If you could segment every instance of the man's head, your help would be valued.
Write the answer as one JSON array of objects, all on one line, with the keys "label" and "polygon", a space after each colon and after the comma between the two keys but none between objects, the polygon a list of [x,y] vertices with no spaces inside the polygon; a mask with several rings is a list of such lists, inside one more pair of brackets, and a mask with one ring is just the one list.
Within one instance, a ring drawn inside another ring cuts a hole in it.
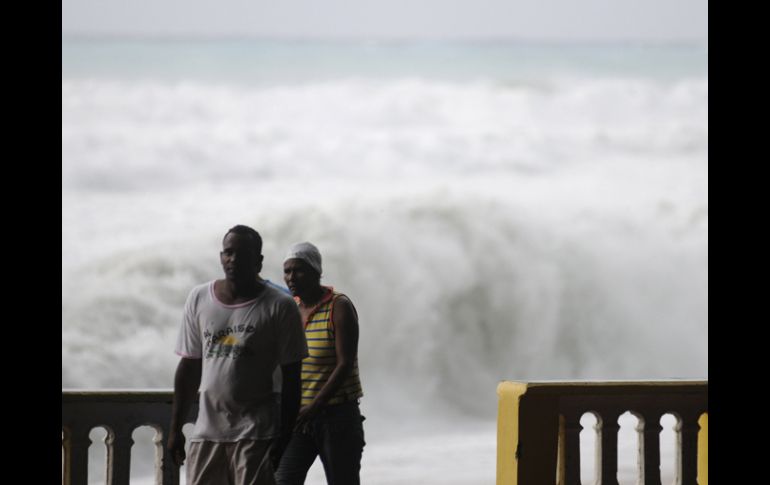
[{"label": "man's head", "polygon": [[321,256],[319,250],[312,244],[308,242],[295,243],[290,247],[284,260],[284,279],[290,291],[296,296],[300,296],[309,290],[316,288],[320,285],[320,278],[322,273]]},{"label": "man's head", "polygon": [[245,281],[254,280],[261,270],[263,258],[261,254],[262,240],[258,232],[246,225],[236,225],[228,230],[223,239],[223,248],[220,254],[220,260],[227,279]]}]

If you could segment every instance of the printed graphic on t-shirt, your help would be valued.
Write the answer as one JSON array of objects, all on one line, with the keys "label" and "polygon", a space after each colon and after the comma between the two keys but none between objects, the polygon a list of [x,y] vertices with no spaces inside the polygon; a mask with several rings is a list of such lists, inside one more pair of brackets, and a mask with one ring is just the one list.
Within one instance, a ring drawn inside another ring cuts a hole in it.
[{"label": "printed graphic on t-shirt", "polygon": [[251,351],[235,334],[236,332],[245,333],[252,333],[256,330],[254,326],[241,324],[234,327],[226,327],[213,334],[208,330],[204,330],[205,345],[207,350],[205,357],[208,358],[218,357],[231,358],[235,359],[244,355],[249,355]]}]

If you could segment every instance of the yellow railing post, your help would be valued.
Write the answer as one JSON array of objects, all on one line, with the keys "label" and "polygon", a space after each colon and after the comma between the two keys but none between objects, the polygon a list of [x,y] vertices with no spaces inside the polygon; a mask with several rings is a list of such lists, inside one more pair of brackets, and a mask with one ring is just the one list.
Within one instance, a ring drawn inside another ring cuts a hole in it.
[{"label": "yellow railing post", "polygon": [[501,382],[497,388],[499,401],[498,414],[497,450],[497,485],[517,485],[517,474],[518,462],[517,449],[519,441],[519,407],[521,396],[527,392],[527,384],[511,382]]},{"label": "yellow railing post", "polygon": [[708,485],[708,412],[701,415],[698,422],[700,426],[700,428],[698,435],[698,465],[697,480],[699,485]]}]

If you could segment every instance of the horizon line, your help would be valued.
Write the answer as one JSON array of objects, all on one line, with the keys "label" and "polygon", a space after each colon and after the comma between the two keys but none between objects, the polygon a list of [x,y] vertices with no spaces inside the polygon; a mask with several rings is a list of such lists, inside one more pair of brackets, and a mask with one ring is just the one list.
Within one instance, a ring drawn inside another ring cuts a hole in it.
[{"label": "horizon line", "polygon": [[429,44],[433,43],[464,44],[508,44],[552,46],[576,45],[581,46],[616,46],[620,45],[646,47],[686,46],[693,47],[708,47],[708,39],[686,38],[671,38],[665,39],[636,37],[614,38],[587,38],[486,35],[487,36],[367,36],[345,35],[332,36],[310,35],[280,35],[246,34],[156,33],[102,32],[62,32],[62,40],[147,41],[250,41],[302,43],[398,44]]}]

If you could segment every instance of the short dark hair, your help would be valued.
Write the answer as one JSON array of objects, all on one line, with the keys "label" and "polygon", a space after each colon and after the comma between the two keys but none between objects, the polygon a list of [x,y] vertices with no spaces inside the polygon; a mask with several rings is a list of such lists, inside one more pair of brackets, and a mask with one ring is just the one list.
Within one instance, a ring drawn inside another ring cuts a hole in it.
[{"label": "short dark hair", "polygon": [[231,233],[238,235],[244,236],[248,237],[251,242],[256,255],[260,255],[262,247],[262,239],[258,232],[252,228],[248,226],[242,225],[237,225],[232,227],[228,230],[223,238],[223,242],[226,237]]}]

